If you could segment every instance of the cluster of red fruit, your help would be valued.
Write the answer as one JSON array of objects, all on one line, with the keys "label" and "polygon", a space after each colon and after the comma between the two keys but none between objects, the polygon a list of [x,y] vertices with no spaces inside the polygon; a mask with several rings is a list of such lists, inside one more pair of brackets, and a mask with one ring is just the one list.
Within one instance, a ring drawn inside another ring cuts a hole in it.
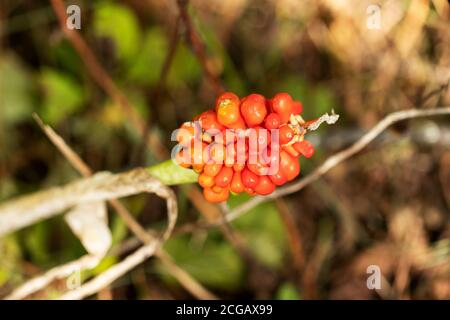
[{"label": "cluster of red fruit", "polygon": [[221,202],[227,200],[230,192],[237,193],[246,192],[251,195],[267,195],[273,192],[276,187],[294,179],[300,172],[299,156],[311,157],[314,152],[312,144],[304,139],[307,123],[301,118],[302,104],[298,101],[294,101],[288,93],[278,93],[270,100],[259,94],[253,94],[241,99],[233,93],[227,92],[219,97],[216,102],[215,110],[206,111],[195,117],[193,121],[184,123],[178,131],[177,140],[182,148],[177,154],[177,161],[181,166],[192,169],[199,173],[198,182],[203,188],[203,192],[206,199],[211,202]]}]

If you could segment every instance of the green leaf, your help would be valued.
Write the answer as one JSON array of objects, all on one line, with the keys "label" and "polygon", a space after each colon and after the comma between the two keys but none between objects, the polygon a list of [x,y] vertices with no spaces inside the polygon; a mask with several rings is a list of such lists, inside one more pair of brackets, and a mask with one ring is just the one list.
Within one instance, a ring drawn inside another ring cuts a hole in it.
[{"label": "green leaf", "polygon": [[49,123],[50,125],[54,125],[68,117],[81,108],[85,100],[84,90],[80,86],[78,83],[68,76],[55,70],[49,69],[44,69],[40,76],[40,82],[43,86],[44,92],[43,110],[41,115],[45,122]]},{"label": "green leaf", "polygon": [[201,74],[201,68],[197,59],[195,56],[184,44],[180,43],[177,48],[177,50],[173,59],[172,65],[168,75],[167,80],[168,85],[176,87],[181,85],[185,82],[190,83],[199,78]]},{"label": "green leaf", "polygon": [[45,220],[32,226],[26,231],[24,237],[24,241],[25,247],[28,253],[31,257],[31,261],[42,266],[46,265],[51,261],[50,256],[48,252],[49,244],[49,226]]},{"label": "green leaf", "polygon": [[[165,243],[164,248],[174,259],[177,264],[197,280],[208,287],[227,290],[234,290],[239,288],[242,283],[244,267],[239,257],[233,249],[227,242],[217,241],[211,238],[206,239],[204,243],[196,243],[192,241],[190,235],[179,235],[171,238]],[[163,276],[166,281],[174,281],[165,270],[163,265],[158,262],[157,269]]]},{"label": "green leaf", "polygon": [[139,51],[129,70],[128,76],[130,80],[139,82],[143,84],[150,85],[156,84],[159,78],[160,72],[167,53],[167,39],[162,29],[158,27],[154,27],[146,33]]},{"label": "green leaf", "polygon": [[17,264],[21,258],[21,250],[16,238],[14,235],[11,235],[0,239],[0,287],[10,280],[14,281],[19,280],[19,275],[20,269],[17,268]]},{"label": "green leaf", "polygon": [[103,3],[95,8],[93,22],[93,29],[97,35],[107,37],[112,39],[116,46],[119,58],[125,61],[131,61],[134,57],[138,50],[141,38],[140,30],[135,16],[131,10],[124,5],[107,3]]},{"label": "green leaf", "polygon": [[286,282],[285,281],[278,289],[275,295],[275,299],[280,300],[300,300],[301,298],[296,288],[292,283]]},{"label": "green leaf", "polygon": [[12,56],[0,56],[0,121],[6,125],[13,125],[17,122],[30,117],[33,109],[32,92],[32,80],[29,74],[19,62]]}]

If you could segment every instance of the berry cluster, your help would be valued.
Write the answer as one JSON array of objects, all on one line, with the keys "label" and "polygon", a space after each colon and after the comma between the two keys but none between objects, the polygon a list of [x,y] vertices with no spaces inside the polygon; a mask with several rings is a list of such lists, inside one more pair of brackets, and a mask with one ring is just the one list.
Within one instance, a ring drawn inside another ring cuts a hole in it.
[{"label": "berry cluster", "polygon": [[195,117],[193,121],[184,123],[177,132],[176,137],[180,147],[176,154],[176,160],[181,166],[192,169],[199,173],[198,182],[203,188],[203,192],[206,199],[211,202],[221,202],[227,200],[230,192],[235,194],[245,192],[251,195],[267,195],[273,192],[276,187],[294,179],[300,172],[300,166],[298,158],[302,155],[308,158],[312,156],[314,152],[312,144],[304,139],[307,124],[300,115],[302,111],[302,104],[298,101],[294,101],[288,93],[278,93],[270,100],[259,94],[253,94],[241,99],[233,93],[227,92],[217,98],[215,110],[206,111]]}]

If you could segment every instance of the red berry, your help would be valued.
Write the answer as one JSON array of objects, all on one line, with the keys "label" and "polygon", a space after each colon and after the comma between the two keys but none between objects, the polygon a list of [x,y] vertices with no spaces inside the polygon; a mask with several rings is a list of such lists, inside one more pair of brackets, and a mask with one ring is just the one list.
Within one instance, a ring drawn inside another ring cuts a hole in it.
[{"label": "red berry", "polygon": [[248,127],[252,127],[261,124],[264,120],[267,114],[267,111],[265,103],[265,99],[262,95],[256,94],[251,94],[245,98],[245,100],[241,103],[240,110],[243,117]]},{"label": "red berry", "polygon": [[259,178],[256,174],[252,172],[246,167],[246,169],[245,167],[241,173],[241,175],[242,181],[245,187],[250,188],[255,188],[258,183],[259,179]]},{"label": "red berry", "polygon": [[205,164],[203,172],[207,175],[211,176],[212,177],[216,176],[220,171],[223,165],[222,164],[212,163],[210,164]]},{"label": "red berry", "polygon": [[266,129],[261,127],[258,127],[254,128],[249,129],[251,130],[249,136],[249,149],[248,151],[249,155],[255,154],[254,155],[258,154],[263,150],[270,144],[271,139],[270,132]]},{"label": "red berry", "polygon": [[269,130],[272,129],[278,129],[281,124],[281,120],[280,116],[276,113],[271,113],[266,117],[265,122],[265,128]]},{"label": "red berry", "polygon": [[312,144],[308,141],[306,140],[302,140],[304,141],[297,142],[293,145],[295,149],[307,158],[310,158],[314,153],[314,148]]},{"label": "red berry", "polygon": [[286,145],[281,148],[292,156],[297,158],[300,154],[299,151],[296,150],[293,145]]},{"label": "red berry", "polygon": [[229,143],[226,147],[225,161],[225,165],[228,167],[233,167],[233,166],[236,162],[236,147],[235,143]]},{"label": "red berry", "polygon": [[287,181],[286,177],[285,177],[281,171],[282,170],[277,170],[279,171],[275,174],[271,175],[268,176],[273,183],[278,186],[284,185]]},{"label": "red berry", "polygon": [[230,191],[234,192],[235,193],[240,193],[244,191],[245,187],[242,181],[241,176],[241,172],[235,172],[233,175],[233,176],[230,187]]},{"label": "red berry", "polygon": [[237,121],[226,126],[229,128],[232,129],[240,129],[244,130],[246,127],[245,123],[242,117],[241,118],[239,114],[239,117]]},{"label": "red berry", "polygon": [[261,195],[266,195],[270,194],[274,191],[275,187],[275,184],[266,176],[261,176],[259,180],[259,181],[258,185],[254,188],[255,192]]},{"label": "red berry", "polygon": [[290,119],[290,117],[293,112],[293,101],[290,95],[286,93],[278,93],[273,97],[272,101],[272,105],[273,111],[277,113],[280,117],[282,122],[284,123],[288,123]]},{"label": "red berry", "polygon": [[218,143],[211,143],[203,148],[203,158],[206,164],[207,163],[224,163],[226,151],[226,147],[222,144]]},{"label": "red berry", "polygon": [[300,164],[297,158],[291,156],[286,152],[282,150],[280,153],[280,169],[282,174],[286,177],[287,181],[290,181],[297,177],[300,172]]},{"label": "red berry", "polygon": [[196,132],[196,128],[194,122],[187,122],[183,124],[182,125],[177,132],[176,136],[176,140],[183,146],[187,146],[193,142],[196,137],[195,138],[196,133],[197,135],[199,139],[200,129]]},{"label": "red berry", "polygon": [[261,163],[259,158],[257,158],[255,163],[251,163],[247,164],[247,168],[252,172],[259,176],[266,175],[267,173],[267,167],[266,165]]},{"label": "red berry", "polygon": [[232,179],[233,175],[233,169],[229,167],[223,166],[219,173],[214,177],[215,186],[216,185],[220,187],[227,187],[230,183]]},{"label": "red berry", "polygon": [[279,140],[281,145],[288,143],[294,138],[295,133],[294,131],[289,125],[285,124],[279,128]]},{"label": "red berry", "polygon": [[201,128],[206,131],[209,130],[214,130],[221,131],[225,128],[218,122],[216,112],[212,110],[209,110],[204,112],[199,116],[198,120],[200,123]]},{"label": "red berry", "polygon": [[256,195],[256,192],[251,188],[246,187],[245,189],[246,193],[250,196],[252,196]]}]

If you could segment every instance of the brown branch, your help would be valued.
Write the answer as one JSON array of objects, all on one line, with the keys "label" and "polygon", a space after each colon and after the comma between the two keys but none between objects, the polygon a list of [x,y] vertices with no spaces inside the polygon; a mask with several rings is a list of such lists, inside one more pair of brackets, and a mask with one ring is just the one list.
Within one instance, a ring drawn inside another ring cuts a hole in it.
[{"label": "brown branch", "polygon": [[[160,71],[158,82],[151,96],[150,101],[150,106],[156,107],[158,105],[161,93],[165,85],[166,79],[168,74],[176,52],[178,41],[179,34],[180,30],[180,18],[179,15],[176,19],[174,28],[169,45],[169,49],[166,56],[162,67]],[[152,120],[152,113],[150,112],[146,123],[144,129],[142,137],[142,141],[138,147],[136,157],[137,159],[136,163],[140,163],[144,153],[146,147],[150,132],[150,124]]]},{"label": "brown branch", "polygon": [[305,258],[303,244],[299,231],[296,225],[295,220],[286,202],[282,199],[278,197],[275,202],[280,216],[285,226],[289,242],[290,249],[293,263],[296,271],[300,274],[304,267],[305,262]]},{"label": "brown branch", "polygon": [[215,91],[216,95],[221,94],[224,90],[222,86],[221,82],[218,76],[212,71],[208,62],[208,58],[205,52],[205,46],[194,25],[188,12],[187,7],[190,0],[177,0],[178,7],[180,16],[186,31],[185,36],[186,36],[186,40],[191,47],[200,63],[205,74],[210,83]]}]

